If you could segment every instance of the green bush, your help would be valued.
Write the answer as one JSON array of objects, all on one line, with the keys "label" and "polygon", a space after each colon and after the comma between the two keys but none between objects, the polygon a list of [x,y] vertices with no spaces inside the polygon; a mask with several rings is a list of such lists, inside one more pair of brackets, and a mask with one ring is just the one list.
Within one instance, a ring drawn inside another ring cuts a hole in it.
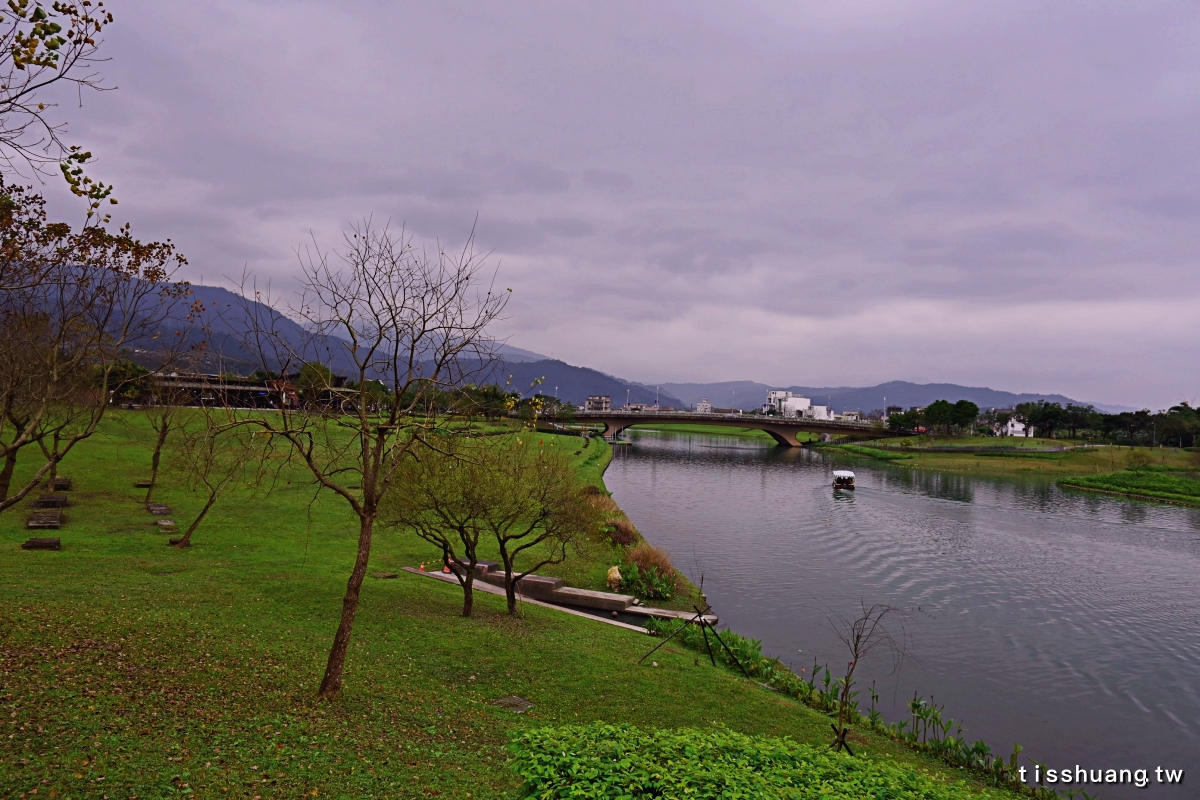
[{"label": "green bush", "polygon": [[675,582],[673,578],[664,578],[653,570],[641,570],[636,563],[631,563],[622,567],[622,576],[621,589],[643,600],[669,600],[673,597],[675,590]]},{"label": "green bush", "polygon": [[560,798],[725,798],[787,798],[797,800],[968,800],[985,796],[963,782],[943,781],[888,760],[845,756],[824,748],[815,748],[784,738],[752,737],[722,728],[709,729],[645,730],[626,725],[593,724],[528,730],[517,734],[511,743],[512,765],[524,782],[522,797],[549,800]]}]

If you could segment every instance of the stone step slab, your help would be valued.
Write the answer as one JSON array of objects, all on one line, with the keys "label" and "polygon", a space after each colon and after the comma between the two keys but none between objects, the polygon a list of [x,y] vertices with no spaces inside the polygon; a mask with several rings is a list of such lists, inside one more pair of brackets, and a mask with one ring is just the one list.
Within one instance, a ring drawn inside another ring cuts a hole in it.
[{"label": "stone step slab", "polygon": [[624,611],[630,607],[636,599],[632,596],[567,587],[562,587],[553,591],[548,598],[550,602],[609,611]]},{"label": "stone step slab", "polygon": [[21,545],[22,549],[29,550],[61,550],[61,540],[58,538],[31,538]]},{"label": "stone step slab", "polygon": [[39,511],[30,515],[27,522],[27,528],[32,529],[60,529],[62,522],[62,512],[57,510],[51,510],[47,511]]}]

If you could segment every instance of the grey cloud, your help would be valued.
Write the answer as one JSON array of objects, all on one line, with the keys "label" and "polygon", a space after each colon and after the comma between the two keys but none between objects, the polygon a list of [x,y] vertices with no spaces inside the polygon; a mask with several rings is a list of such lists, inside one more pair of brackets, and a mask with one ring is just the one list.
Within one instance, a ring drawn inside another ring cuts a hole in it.
[{"label": "grey cloud", "polygon": [[554,235],[567,238],[577,238],[595,235],[596,230],[595,226],[586,220],[574,218],[548,218],[538,220],[538,227]]},{"label": "grey cloud", "polygon": [[[539,310],[512,317],[514,343],[585,363],[595,356],[590,343],[645,324],[661,335],[650,345],[613,345],[598,352],[635,363],[693,364],[693,315],[716,304],[723,311],[705,324],[726,341],[747,336],[732,320],[772,315],[773,325],[831,325],[873,307],[937,301],[937,313],[878,344],[880,362],[924,346],[942,313],[969,336],[983,311],[1012,314],[1031,298],[1069,298],[1083,305],[1077,320],[1145,314],[1139,334],[1053,328],[1050,317],[1027,316],[1064,343],[1061,348],[990,356],[997,374],[1062,375],[1057,391],[1136,404],[1179,392],[1178,378],[1166,365],[1118,397],[1078,363],[1136,343],[1168,366],[1192,357],[1179,333],[1154,332],[1169,303],[1200,296],[1199,162],[1194,135],[1200,124],[1200,8],[1166,2],[957,4],[697,3],[483,2],[466,6],[419,0],[402,5],[347,1],[338,8],[342,30],[387,31],[386,42],[330,47],[328,14],[317,5],[223,0],[199,5],[123,0],[110,27],[103,71],[120,90],[86,98],[82,111],[61,97],[73,137],[98,153],[97,176],[117,184],[121,211],[144,237],[173,237],[188,253],[196,276],[240,272],[242,264],[285,281],[295,271],[293,248],[310,234],[333,241],[344,222],[372,213],[425,238],[459,243],[477,217],[476,244],[503,262],[519,296]],[[761,342],[761,363],[824,363],[815,336]],[[709,376],[741,377],[737,358],[707,349]],[[842,383],[834,360],[821,377],[779,375],[789,383]],[[946,381],[968,367],[948,359]],[[559,304],[572,310],[560,320],[544,311]]]}]

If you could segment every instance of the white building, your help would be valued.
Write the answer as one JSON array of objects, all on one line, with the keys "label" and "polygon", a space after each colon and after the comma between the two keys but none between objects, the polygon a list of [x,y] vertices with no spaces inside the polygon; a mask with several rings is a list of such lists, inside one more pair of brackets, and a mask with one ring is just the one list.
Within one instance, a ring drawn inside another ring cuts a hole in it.
[{"label": "white building", "polygon": [[782,401],[779,407],[779,411],[783,416],[792,417],[803,417],[807,415],[812,406],[810,399],[796,396],[790,396]]},{"label": "white building", "polygon": [[706,398],[702,398],[701,401],[697,404],[695,409],[696,413],[712,413],[712,406]]},{"label": "white building", "polygon": [[836,418],[830,406],[818,406],[810,405],[802,416],[806,418],[817,420],[826,420],[831,421]]},{"label": "white building", "polygon": [[1032,435],[1032,429],[1027,429],[1025,425],[1014,417],[1010,417],[1007,423],[999,429],[999,435],[1004,436],[1019,436],[1026,437]]}]

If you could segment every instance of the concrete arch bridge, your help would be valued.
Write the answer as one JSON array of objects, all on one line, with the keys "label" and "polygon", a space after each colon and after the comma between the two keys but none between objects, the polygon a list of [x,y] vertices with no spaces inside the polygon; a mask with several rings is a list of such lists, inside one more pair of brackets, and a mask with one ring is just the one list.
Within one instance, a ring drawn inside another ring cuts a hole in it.
[{"label": "concrete arch bridge", "polygon": [[[817,420],[813,419],[742,414],[726,414],[682,412],[626,411],[579,411],[572,415],[575,422],[585,424],[604,424],[603,436],[612,437],[635,425],[694,424],[752,429],[766,432],[781,446],[803,446],[796,436],[800,433],[814,433],[835,436],[860,436],[864,438],[879,438],[897,434],[873,423],[861,422]],[[548,421],[563,422],[553,417],[543,417]]]}]

